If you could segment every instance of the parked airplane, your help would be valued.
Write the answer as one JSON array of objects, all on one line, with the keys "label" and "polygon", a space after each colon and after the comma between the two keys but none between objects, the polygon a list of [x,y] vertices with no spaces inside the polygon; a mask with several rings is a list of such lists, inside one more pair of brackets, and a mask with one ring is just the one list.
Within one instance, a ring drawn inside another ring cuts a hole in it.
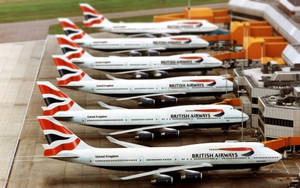
[{"label": "parked airplane", "polygon": [[91,55],[70,39],[64,35],[56,35],[56,38],[63,52],[67,58],[75,64],[85,68],[95,69],[99,70],[108,71],[118,71],[122,70],[124,72],[119,72],[114,74],[126,74],[131,73],[135,74],[135,78],[146,78],[149,76],[148,72],[152,73],[154,77],[158,77],[167,76],[169,70],[201,70],[205,75],[207,71],[215,68],[222,67],[223,63],[219,60],[213,57],[206,53],[200,53],[184,54],[168,56],[140,56],[122,57],[118,56],[100,57],[95,57]]},{"label": "parked airplane", "polygon": [[133,54],[137,52],[144,51],[151,53],[163,50],[170,50],[187,49],[185,50],[204,48],[208,47],[209,43],[198,36],[194,35],[186,35],[172,36],[160,37],[146,38],[148,37],[140,38],[93,38],[80,29],[70,20],[66,18],[59,18],[60,25],[61,25],[66,35],[76,42],[78,44],[84,47],[105,51],[118,51],[114,53],[124,53],[128,52]]},{"label": "parked airplane", "polygon": [[144,22],[126,23],[122,22],[118,23],[114,23],[110,21],[102,15],[90,5],[86,3],[81,3],[80,6],[84,16],[84,20],[83,22],[85,27],[92,28],[97,28],[103,31],[115,33],[128,34],[151,33],[167,33],[171,34],[190,33],[205,33],[212,32],[218,29],[218,26],[209,22],[206,20],[180,20],[160,22]]},{"label": "parked airplane", "polygon": [[150,98],[153,97],[160,98],[165,102],[174,103],[178,102],[176,97],[170,95],[200,95],[209,96],[214,95],[218,97],[225,93],[233,91],[233,83],[224,76],[184,76],[167,78],[157,79],[124,79],[116,78],[110,75],[106,75],[113,80],[97,80],[93,79],[80,69],[64,56],[59,55],[52,56],[57,69],[61,77],[57,79],[59,86],[65,86],[83,91],[102,95],[115,96],[122,96],[127,98],[120,98],[116,100],[122,100],[139,99],[143,103],[151,105],[155,105],[155,100]]},{"label": "parked airplane", "polygon": [[154,138],[154,132],[158,132],[161,136],[170,137],[179,136],[179,131],[175,128],[205,128],[220,127],[226,129],[231,125],[247,121],[249,119],[248,115],[235,109],[229,105],[190,105],[152,109],[125,109],[120,107],[112,106],[99,102],[101,106],[108,109],[93,110],[85,109],[81,107],[65,94],[49,82],[45,81],[39,81],[37,83],[47,107],[42,107],[44,115],[51,116],[56,118],[99,128],[114,129],[126,129],[128,130],[106,133],[109,135],[116,135],[128,133],[137,133],[136,139],[145,140],[149,140]]},{"label": "parked airplane", "polygon": [[261,143],[255,142],[224,142],[197,144],[174,147],[150,147],[117,140],[111,137],[106,138],[111,142],[117,144],[126,148],[96,148],[87,144],[79,138],[59,122],[52,117],[45,116],[38,117],[40,125],[47,140],[48,144],[43,144],[44,150],[44,156],[56,159],[98,167],[116,170],[137,170],[148,171],[123,177],[114,177],[114,179],[123,181],[135,179],[143,177],[152,177],[151,183],[168,185],[173,183],[173,175],[179,175],[181,180],[202,180],[202,170],[229,169],[238,169],[247,168],[258,169],[259,167],[278,162],[282,158],[281,154],[265,146]]}]

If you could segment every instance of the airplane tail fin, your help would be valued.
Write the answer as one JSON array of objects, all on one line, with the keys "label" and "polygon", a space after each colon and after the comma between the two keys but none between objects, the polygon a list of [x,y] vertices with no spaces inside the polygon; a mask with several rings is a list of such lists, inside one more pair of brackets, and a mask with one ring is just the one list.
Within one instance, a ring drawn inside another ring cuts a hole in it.
[{"label": "airplane tail fin", "polygon": [[66,18],[58,18],[58,20],[60,24],[63,29],[63,30],[68,37],[76,42],[76,41],[85,40],[92,40],[92,37],[91,37],[82,30],[71,21],[70,19]]},{"label": "airplane tail fin", "polygon": [[60,55],[53,55],[52,57],[58,71],[60,75],[60,78],[57,78],[57,84],[60,86],[81,86],[80,83],[80,81],[84,81],[93,80],[90,76],[87,75],[84,71],[79,68],[64,56]]},{"label": "airplane tail fin", "polygon": [[40,116],[39,115],[38,120],[48,143],[49,144],[43,144],[44,150],[44,156],[63,159],[66,158],[75,158],[80,157],[76,155],[78,154],[72,153],[72,151],[80,149],[87,149],[92,148],[92,147],[88,145],[74,134],[67,128],[58,121],[53,118],[54,117],[48,116]]},{"label": "airplane tail fin", "polygon": [[102,29],[106,27],[110,27],[111,23],[109,20],[102,15],[95,9],[90,5],[86,3],[82,3],[81,2],[80,7],[84,16],[84,20],[83,22],[85,27],[90,28],[100,28]]},{"label": "airplane tail fin", "polygon": [[56,35],[56,38],[62,51],[66,58],[70,60],[74,58],[84,58],[93,57],[88,52],[81,48],[81,47],[68,37],[64,35]]},{"label": "airplane tail fin", "polygon": [[64,93],[53,85],[53,84],[47,81],[38,81],[37,83],[41,94],[46,104],[46,107],[42,107],[43,111],[43,115],[50,116],[51,116],[61,111],[78,111],[85,110],[75,102]]}]

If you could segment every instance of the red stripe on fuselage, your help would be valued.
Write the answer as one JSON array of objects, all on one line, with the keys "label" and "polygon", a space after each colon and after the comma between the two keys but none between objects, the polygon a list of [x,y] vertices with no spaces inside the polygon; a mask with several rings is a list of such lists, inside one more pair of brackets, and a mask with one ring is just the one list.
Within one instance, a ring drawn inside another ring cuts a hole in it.
[{"label": "red stripe on fuselage", "polygon": [[215,80],[207,79],[200,79],[198,80],[191,80],[189,81],[196,82],[215,82]]},{"label": "red stripe on fuselage", "polygon": [[249,147],[234,147],[232,148],[218,148],[218,150],[233,151],[253,151],[253,149]]},{"label": "red stripe on fuselage", "polygon": [[202,22],[184,22],[184,24],[201,24],[202,26]]},{"label": "red stripe on fuselage", "polygon": [[186,38],[182,37],[183,38],[170,38],[173,40],[192,40],[190,38]]},{"label": "red stripe on fuselage", "polygon": [[198,109],[193,111],[202,112],[214,112],[212,113],[220,112],[224,112],[223,109]]},{"label": "red stripe on fuselage", "polygon": [[195,59],[204,59],[202,57],[196,56],[189,56],[185,57],[179,57],[182,59],[194,60]]},{"label": "red stripe on fuselage", "polygon": [[45,149],[44,152],[44,156],[52,156],[57,155],[60,151],[67,150],[71,150],[75,149],[78,144],[80,143],[80,139],[79,138],[75,138],[77,139],[72,142],[68,143],[66,143],[62,144],[57,146],[57,147],[50,149]]}]

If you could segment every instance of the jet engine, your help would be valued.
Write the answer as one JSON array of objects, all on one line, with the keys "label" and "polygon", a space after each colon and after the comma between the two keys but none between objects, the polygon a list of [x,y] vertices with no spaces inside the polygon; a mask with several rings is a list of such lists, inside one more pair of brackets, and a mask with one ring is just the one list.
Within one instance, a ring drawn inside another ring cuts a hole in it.
[{"label": "jet engine", "polygon": [[173,177],[172,177],[168,175],[161,174],[159,175],[158,175],[153,179],[151,181],[152,184],[161,185],[172,185],[173,183]]},{"label": "jet engine", "polygon": [[139,104],[145,106],[154,106],[155,104],[155,100],[150,98],[141,98]]},{"label": "jet engine", "polygon": [[155,77],[166,77],[168,74],[168,72],[164,71],[155,71],[153,75]]},{"label": "jet engine", "polygon": [[160,54],[160,52],[155,50],[148,50],[147,53],[148,51],[148,56],[159,56]]},{"label": "jet engine", "polygon": [[194,181],[201,180],[202,178],[202,173],[197,171],[189,170],[184,170],[181,174],[180,179],[183,180]]},{"label": "jet engine", "polygon": [[176,104],[178,100],[176,97],[172,96],[163,96],[163,98],[161,100],[162,103],[172,104]]},{"label": "jet engine", "polygon": [[170,138],[178,137],[180,132],[181,131],[171,128],[163,128],[160,132],[161,136],[165,137]]},{"label": "jet engine", "polygon": [[142,53],[137,51],[130,51],[129,54],[131,56],[142,56]]},{"label": "jet engine", "polygon": [[149,74],[144,72],[136,72],[135,74],[135,78],[140,79],[140,78],[144,79],[149,77]]},{"label": "jet engine", "polygon": [[138,133],[135,137],[136,140],[146,141],[153,140],[154,136],[154,133],[153,133],[146,131],[142,131],[138,132]]}]

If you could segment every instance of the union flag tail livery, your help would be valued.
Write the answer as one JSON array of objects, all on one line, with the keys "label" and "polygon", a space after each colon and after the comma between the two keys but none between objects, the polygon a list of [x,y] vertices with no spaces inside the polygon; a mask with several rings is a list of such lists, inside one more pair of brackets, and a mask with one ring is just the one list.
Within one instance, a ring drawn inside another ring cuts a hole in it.
[{"label": "union flag tail livery", "polygon": [[84,72],[80,69],[74,64],[68,60],[65,56],[59,55],[53,55],[52,57],[58,71],[61,77],[59,78],[57,78],[57,84],[60,86],[79,86],[80,81],[88,81],[86,80],[92,81],[93,79],[91,78]]},{"label": "union flag tail livery", "polygon": [[92,28],[96,27],[99,28],[109,27],[111,24],[111,22],[106,18],[98,12],[98,11],[88,4],[84,3],[82,3],[81,2],[80,7],[84,16],[84,20],[83,22],[85,27]]},{"label": "union flag tail livery", "polygon": [[[51,157],[55,157],[60,158],[58,157],[67,158],[75,158],[77,157],[74,152],[74,154],[70,153],[71,152],[78,149],[88,149],[92,148],[92,147],[83,142],[83,141],[74,134],[59,122],[52,117],[48,116],[40,116],[39,115],[38,120],[45,136],[48,143],[49,144],[43,144],[44,150],[44,156]],[[69,151],[66,154],[65,151]]]},{"label": "union flag tail livery", "polygon": [[81,107],[65,94],[49,82],[45,81],[38,81],[37,83],[43,98],[47,106],[48,107],[42,107],[43,113],[43,115],[50,116],[51,116],[61,111],[74,111],[85,110]]},{"label": "union flag tail livery", "polygon": [[83,49],[81,47],[68,37],[64,35],[56,35],[56,38],[59,45],[66,58],[70,60],[70,59],[79,58],[92,57],[90,54]]},{"label": "union flag tail livery", "polygon": [[79,42],[81,40],[91,40],[92,38],[72,22],[70,19],[66,18],[58,18],[58,20],[60,24],[63,29],[64,33],[71,39],[77,42],[77,41]]}]

